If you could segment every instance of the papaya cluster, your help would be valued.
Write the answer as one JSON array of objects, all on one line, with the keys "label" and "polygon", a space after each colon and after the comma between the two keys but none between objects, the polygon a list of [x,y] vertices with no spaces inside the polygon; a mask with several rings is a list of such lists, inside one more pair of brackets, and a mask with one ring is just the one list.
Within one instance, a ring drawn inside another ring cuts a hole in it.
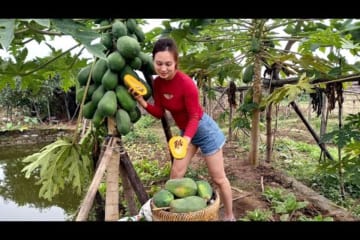
[{"label": "papaya cluster", "polygon": [[161,208],[169,208],[170,212],[178,213],[182,213],[198,211],[203,209],[207,207],[211,202],[213,195],[213,190],[211,186],[208,181],[204,180],[198,180],[196,181],[191,178],[185,178],[171,179],[166,182],[164,187],[153,195],[153,202],[156,207]]},{"label": "papaya cluster", "polygon": [[[154,75],[154,70],[151,56],[141,50],[141,45],[145,39],[144,33],[137,23],[135,19],[127,19],[123,20],[99,19],[94,22],[105,29],[101,33],[101,37],[100,42],[104,45],[106,57],[105,59],[100,58],[95,61],[93,68],[91,63],[80,70],[77,77],[76,92],[76,102],[81,103],[84,95],[86,86],[89,78],[90,82],[88,87],[83,108],[83,116],[87,119],[91,119],[96,128],[106,123],[105,119],[108,117],[115,117],[117,130],[120,135],[125,135],[131,131],[132,125],[140,119],[141,113],[136,101],[128,91],[129,85],[129,81],[137,81],[137,85],[141,85],[146,93],[143,97],[147,100],[151,96],[152,90],[147,81],[139,77],[136,71],[141,71],[145,77]],[[133,76],[130,80],[124,81],[124,77],[129,75]]]}]

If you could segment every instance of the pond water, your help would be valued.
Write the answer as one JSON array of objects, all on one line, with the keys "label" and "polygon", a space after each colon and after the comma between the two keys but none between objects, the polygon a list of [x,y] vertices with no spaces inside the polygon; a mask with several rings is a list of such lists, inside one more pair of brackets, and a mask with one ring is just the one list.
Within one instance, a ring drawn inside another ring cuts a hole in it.
[{"label": "pond water", "polygon": [[54,197],[51,202],[45,199],[39,197],[39,191],[41,186],[36,184],[37,179],[33,176],[27,179],[21,169],[27,165],[21,161],[23,158],[31,154],[39,151],[45,144],[40,145],[28,145],[0,147],[0,221],[67,221],[72,220],[72,218],[80,204],[81,196],[79,196],[69,188],[65,188],[60,195]]}]

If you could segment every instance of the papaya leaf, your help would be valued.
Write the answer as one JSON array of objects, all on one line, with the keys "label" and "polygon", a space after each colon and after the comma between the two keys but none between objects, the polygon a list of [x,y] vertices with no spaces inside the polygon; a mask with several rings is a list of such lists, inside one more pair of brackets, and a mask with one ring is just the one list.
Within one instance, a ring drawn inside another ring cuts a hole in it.
[{"label": "papaya leaf", "polygon": [[341,40],[342,48],[347,49],[353,49],[360,50],[360,46],[359,43],[355,43],[354,45],[353,41],[342,38]]},{"label": "papaya leaf", "polygon": [[71,184],[72,188],[76,188],[78,194],[81,194],[83,188],[88,181],[91,174],[91,163],[89,155],[91,151],[83,151],[79,144],[72,144],[71,139],[63,138],[65,139],[59,139],[53,143],[50,144],[41,149],[40,152],[31,155],[22,160],[23,162],[30,163],[23,168],[22,170],[27,178],[32,174],[36,174],[40,177],[37,183],[42,185],[39,192],[39,196],[50,200],[62,190],[67,184]]},{"label": "papaya leaf", "polygon": [[106,59],[106,55],[104,53],[105,47],[100,43],[92,44],[93,41],[101,37],[100,33],[96,32],[81,24],[71,19],[52,19],[51,21],[55,28],[63,33],[71,36],[79,42],[84,45],[87,50],[92,54],[97,57],[104,59]]},{"label": "papaya leaf", "polygon": [[2,47],[6,50],[7,50],[11,43],[14,38],[15,19],[0,19],[0,43]]},{"label": "papaya leaf", "polygon": [[38,24],[45,27],[49,28],[50,26],[50,20],[48,19],[31,19],[34,21]]},{"label": "papaya leaf", "polygon": [[299,95],[305,93],[310,93],[314,91],[313,87],[310,83],[310,79],[308,77],[307,78],[305,73],[300,76],[299,82],[296,84],[286,84],[281,87],[274,90],[273,93],[268,96],[267,95],[266,102],[267,104],[274,103],[278,103],[285,99],[285,98],[290,101],[294,101],[297,97]]}]

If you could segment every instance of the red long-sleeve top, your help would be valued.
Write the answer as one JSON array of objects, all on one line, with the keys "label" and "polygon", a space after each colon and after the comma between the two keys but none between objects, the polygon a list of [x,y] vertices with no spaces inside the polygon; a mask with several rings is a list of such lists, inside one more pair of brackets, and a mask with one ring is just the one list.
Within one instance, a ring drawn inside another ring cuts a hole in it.
[{"label": "red long-sleeve top", "polygon": [[197,87],[193,80],[188,75],[178,70],[172,80],[165,80],[158,77],[153,80],[154,104],[152,105],[148,103],[146,110],[155,117],[160,118],[164,115],[165,109],[170,112],[177,126],[184,131],[184,135],[193,138],[197,130],[199,121],[204,113],[199,101],[199,95]]}]

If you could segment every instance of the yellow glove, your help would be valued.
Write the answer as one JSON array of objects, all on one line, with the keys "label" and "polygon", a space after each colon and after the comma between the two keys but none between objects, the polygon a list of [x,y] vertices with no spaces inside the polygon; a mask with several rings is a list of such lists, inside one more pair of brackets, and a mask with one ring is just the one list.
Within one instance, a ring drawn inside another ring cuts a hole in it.
[{"label": "yellow glove", "polygon": [[179,160],[183,159],[186,155],[188,146],[188,141],[184,138],[180,136],[173,136],[169,141],[169,143],[168,143],[170,151],[172,155],[175,159]]}]

